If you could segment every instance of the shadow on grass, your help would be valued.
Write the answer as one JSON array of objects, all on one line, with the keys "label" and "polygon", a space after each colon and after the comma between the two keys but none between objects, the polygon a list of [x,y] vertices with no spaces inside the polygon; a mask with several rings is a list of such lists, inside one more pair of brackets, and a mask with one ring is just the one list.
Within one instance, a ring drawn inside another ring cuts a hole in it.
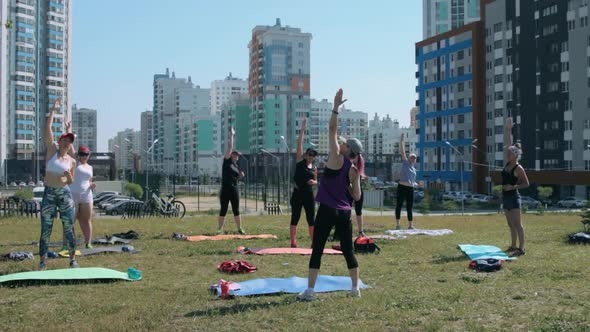
[{"label": "shadow on grass", "polygon": [[199,310],[187,313],[188,314],[183,315],[188,318],[202,317],[221,316],[239,314],[250,311],[259,310],[264,310],[272,308],[276,308],[279,306],[292,304],[298,302],[297,300],[288,298],[281,301],[277,301],[261,303],[248,303],[244,304],[238,303],[225,307],[213,308],[205,310]]},{"label": "shadow on grass", "polygon": [[466,257],[462,254],[457,256],[446,255],[440,254],[434,254],[433,257],[432,263],[435,264],[444,264],[452,262],[465,261],[466,261]]}]

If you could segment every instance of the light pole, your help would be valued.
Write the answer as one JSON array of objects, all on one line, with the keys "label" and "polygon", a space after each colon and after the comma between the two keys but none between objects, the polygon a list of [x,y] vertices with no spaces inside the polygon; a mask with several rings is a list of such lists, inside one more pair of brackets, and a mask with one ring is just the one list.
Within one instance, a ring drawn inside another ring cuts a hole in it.
[{"label": "light pole", "polygon": [[287,173],[286,177],[287,185],[287,195],[285,195],[285,198],[287,198],[290,193],[290,164],[291,166],[290,159],[290,149],[286,140],[284,136],[280,136],[281,140],[284,142],[286,149],[287,154],[286,152]]},{"label": "light pole", "polygon": [[145,151],[150,157],[150,163],[147,165],[146,170],[146,181],[145,179],[146,186],[145,184],[146,192],[146,203],[149,199],[149,168],[151,164],[153,167],[153,149],[155,145],[159,140],[160,139],[155,139],[150,146],[147,151]]},{"label": "light pole", "polygon": [[280,158],[264,149],[261,149],[260,151],[274,158],[278,163],[279,177],[278,175],[279,180],[277,183],[278,187],[277,188],[277,202],[280,202],[280,175],[281,171]]},{"label": "light pole", "polygon": [[462,153],[448,141],[445,141],[444,143],[458,153],[461,157],[460,169],[461,187],[461,198],[460,196],[461,202],[461,207],[462,215],[464,215],[464,205],[463,186],[463,171],[464,157],[463,153]]}]

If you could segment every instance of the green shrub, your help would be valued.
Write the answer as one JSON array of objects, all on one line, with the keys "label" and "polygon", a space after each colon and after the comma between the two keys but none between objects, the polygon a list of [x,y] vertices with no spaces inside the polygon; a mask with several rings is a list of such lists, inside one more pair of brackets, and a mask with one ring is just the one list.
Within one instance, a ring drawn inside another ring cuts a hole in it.
[{"label": "green shrub", "polygon": [[23,200],[31,200],[33,197],[33,193],[31,189],[20,189],[15,192],[14,196],[19,198]]},{"label": "green shrub", "polygon": [[425,198],[419,203],[416,206],[417,211],[422,214],[427,215],[430,211],[430,204],[429,200]]},{"label": "green shrub", "polygon": [[143,189],[140,185],[133,183],[127,183],[125,186],[125,190],[126,194],[137,199],[142,199],[144,194]]}]

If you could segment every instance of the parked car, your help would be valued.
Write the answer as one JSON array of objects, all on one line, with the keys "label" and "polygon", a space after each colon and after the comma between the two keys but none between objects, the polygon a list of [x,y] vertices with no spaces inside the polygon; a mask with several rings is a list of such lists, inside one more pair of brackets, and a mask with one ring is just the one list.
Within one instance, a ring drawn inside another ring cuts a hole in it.
[{"label": "parked car", "polygon": [[94,200],[100,199],[102,197],[106,195],[119,195],[120,193],[113,191],[105,191],[98,193],[94,194]]},{"label": "parked car", "polygon": [[33,188],[32,193],[33,191],[33,200],[39,202],[37,203],[41,203],[42,200],[44,195],[45,188],[42,186],[41,187],[37,187]]},{"label": "parked car", "polygon": [[102,196],[98,198],[95,198],[94,201],[94,205],[98,206],[99,204],[100,203],[106,200],[116,196],[120,196],[117,194],[107,194]]},{"label": "parked car", "polygon": [[567,197],[557,202],[558,207],[577,208],[581,208],[584,206],[585,202],[582,200],[575,197]]},{"label": "parked car", "polygon": [[478,203],[487,203],[491,201],[493,197],[481,194],[468,194],[466,195],[465,195],[467,202]]},{"label": "parked car", "polygon": [[22,187],[26,186],[27,184],[25,182],[21,181],[18,185]]},{"label": "parked car", "polygon": [[526,196],[521,196],[521,204],[523,207],[525,206],[530,209],[538,209],[541,203],[538,201],[530,197]]},{"label": "parked car", "polygon": [[106,209],[108,206],[113,205],[119,202],[123,201],[127,201],[133,199],[133,198],[125,196],[117,196],[107,200],[100,203],[99,204],[99,208],[104,209]]},{"label": "parked car", "polygon": [[132,200],[126,200],[117,202],[106,207],[104,212],[108,215],[114,215],[112,216],[120,215],[124,214],[125,210],[130,204],[137,203],[142,203],[141,201],[134,199],[130,199]]}]

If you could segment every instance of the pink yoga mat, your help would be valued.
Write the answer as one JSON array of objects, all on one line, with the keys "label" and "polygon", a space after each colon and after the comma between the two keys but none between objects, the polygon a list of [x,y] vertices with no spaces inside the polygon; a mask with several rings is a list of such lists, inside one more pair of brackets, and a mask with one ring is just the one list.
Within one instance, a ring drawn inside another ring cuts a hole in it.
[{"label": "pink yoga mat", "polygon": [[[269,255],[288,254],[311,255],[312,251],[312,248],[247,248],[242,246],[237,248],[237,252],[241,254],[246,254]],[[342,252],[338,250],[330,249],[324,249],[323,254],[342,254]]]},{"label": "pink yoga mat", "polygon": [[215,241],[225,240],[238,239],[277,239],[277,236],[269,234],[248,235],[229,234],[225,235],[221,235],[209,236],[205,235],[187,236],[184,239],[187,241],[195,242],[208,240]]}]

